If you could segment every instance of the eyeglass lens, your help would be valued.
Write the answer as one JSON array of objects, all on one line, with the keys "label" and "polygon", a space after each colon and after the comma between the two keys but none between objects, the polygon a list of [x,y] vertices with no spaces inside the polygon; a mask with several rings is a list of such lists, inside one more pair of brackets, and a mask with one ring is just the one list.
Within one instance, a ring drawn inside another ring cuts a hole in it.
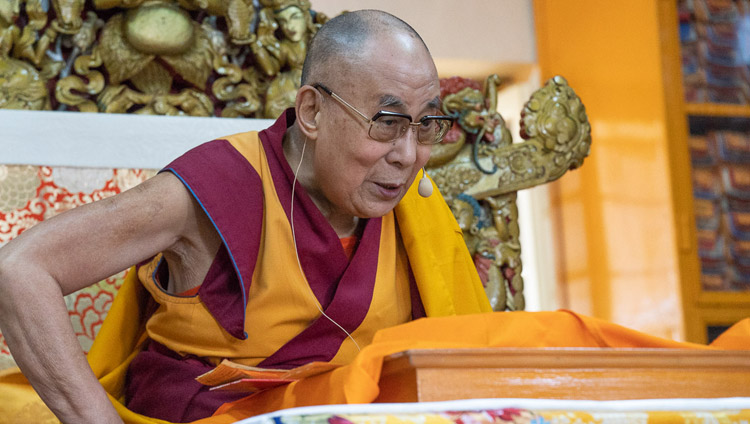
[{"label": "eyeglass lens", "polygon": [[[371,124],[369,136],[376,140],[386,142],[391,141],[401,136],[410,126],[410,120],[404,117],[392,116],[381,116]],[[434,119],[423,119],[417,129],[418,142],[426,144],[434,144],[439,143],[450,124],[450,120]]]}]

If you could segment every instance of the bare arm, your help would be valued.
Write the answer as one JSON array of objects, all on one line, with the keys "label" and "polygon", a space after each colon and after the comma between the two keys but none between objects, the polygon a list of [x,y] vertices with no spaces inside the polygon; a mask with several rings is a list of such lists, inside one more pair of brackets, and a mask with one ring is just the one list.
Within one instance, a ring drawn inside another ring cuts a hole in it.
[{"label": "bare arm", "polygon": [[179,180],[170,173],[160,174],[137,187],[122,194],[71,210],[29,229],[0,249],[0,327],[19,366],[45,402],[64,423],[121,423],[119,418],[89,366],[72,329],[63,296],[86,287],[195,235],[199,219],[194,202]]}]

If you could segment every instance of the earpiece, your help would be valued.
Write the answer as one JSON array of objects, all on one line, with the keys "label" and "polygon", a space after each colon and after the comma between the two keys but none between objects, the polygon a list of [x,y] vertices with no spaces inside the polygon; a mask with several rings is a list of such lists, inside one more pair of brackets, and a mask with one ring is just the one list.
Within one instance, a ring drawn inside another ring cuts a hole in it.
[{"label": "earpiece", "polygon": [[433,186],[431,182],[427,177],[423,167],[423,176],[420,180],[418,187],[418,193],[421,197],[425,198],[430,197],[433,192]]},{"label": "earpiece", "polygon": [[314,118],[315,124],[317,125],[319,121],[320,116],[320,112],[317,112]]}]

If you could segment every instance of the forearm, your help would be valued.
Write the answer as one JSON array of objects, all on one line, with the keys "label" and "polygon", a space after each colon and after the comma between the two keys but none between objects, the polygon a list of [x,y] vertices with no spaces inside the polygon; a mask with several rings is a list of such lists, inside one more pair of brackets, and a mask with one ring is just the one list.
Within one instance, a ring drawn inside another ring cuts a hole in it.
[{"label": "forearm", "polygon": [[0,262],[0,328],[17,363],[42,399],[63,423],[118,423],[122,422],[90,368],[74,334],[60,288],[53,278],[40,271],[15,269],[10,270]]},{"label": "forearm", "polygon": [[211,227],[199,225],[197,211],[202,214],[202,210],[178,178],[168,173],[156,176],[135,188],[113,197],[78,207],[43,222],[25,231],[0,249],[0,326],[19,365],[44,401],[64,423],[103,423],[122,422],[87,363],[72,329],[63,296],[81,289],[169,248],[181,239],[200,240],[202,229]]}]

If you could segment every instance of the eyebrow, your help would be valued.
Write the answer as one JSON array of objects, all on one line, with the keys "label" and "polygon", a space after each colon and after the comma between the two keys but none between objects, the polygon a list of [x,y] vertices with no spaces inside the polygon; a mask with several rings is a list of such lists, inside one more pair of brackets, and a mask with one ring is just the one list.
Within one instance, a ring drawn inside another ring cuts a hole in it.
[{"label": "eyebrow", "polygon": [[403,101],[399,98],[393,95],[385,94],[380,97],[379,103],[381,107],[400,107],[404,105]]},{"label": "eyebrow", "polygon": [[[404,106],[403,101],[399,98],[395,96],[386,94],[381,97],[379,102],[381,107],[400,107]],[[429,101],[426,106],[427,109],[435,109],[439,110],[441,105],[441,100],[439,96],[437,96]]]},{"label": "eyebrow", "polygon": [[438,109],[439,111],[441,104],[441,100],[439,96],[436,96],[435,98],[430,101],[427,105],[427,107],[433,109]]}]

